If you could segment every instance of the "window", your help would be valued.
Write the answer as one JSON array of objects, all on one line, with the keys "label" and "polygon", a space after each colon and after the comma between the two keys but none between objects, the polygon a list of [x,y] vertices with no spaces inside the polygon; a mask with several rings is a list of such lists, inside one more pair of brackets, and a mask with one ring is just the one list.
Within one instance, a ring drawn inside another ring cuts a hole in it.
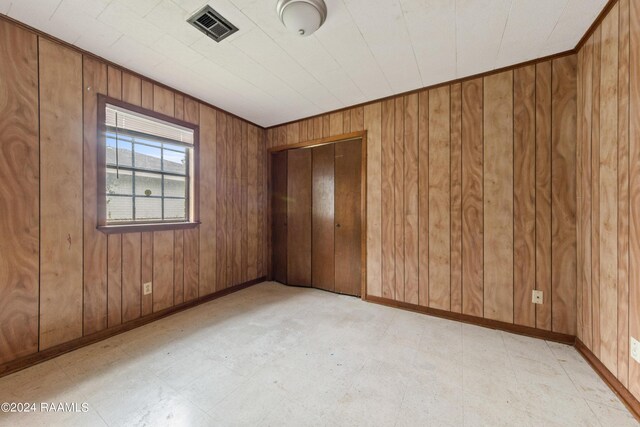
[{"label": "window", "polygon": [[197,223],[195,212],[195,182],[197,139],[197,127],[120,101],[100,96],[99,101],[100,148],[99,153],[99,228],[108,231],[123,231],[127,229],[154,228],[183,228]]}]

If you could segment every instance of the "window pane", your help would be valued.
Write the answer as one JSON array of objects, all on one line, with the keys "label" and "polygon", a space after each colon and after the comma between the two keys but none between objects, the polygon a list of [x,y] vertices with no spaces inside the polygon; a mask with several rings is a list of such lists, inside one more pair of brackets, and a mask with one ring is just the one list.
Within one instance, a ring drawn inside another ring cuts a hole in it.
[{"label": "window pane", "polygon": [[152,220],[156,219],[161,220],[162,218],[162,212],[161,208],[162,198],[136,197],[136,220]]},{"label": "window pane", "polygon": [[164,178],[164,195],[170,197],[186,197],[186,179],[182,177],[166,176]]},{"label": "window pane", "polygon": [[163,165],[164,171],[169,172],[175,173],[186,174],[186,150],[184,147],[170,146],[166,143],[164,148],[169,147],[172,149],[165,149],[163,155]]},{"label": "window pane", "polygon": [[154,196],[158,197],[162,196],[162,175],[158,174],[138,172],[135,172],[135,191],[136,195],[141,196]]},{"label": "window pane", "polygon": [[116,141],[114,133],[108,133],[107,137],[106,160],[107,164],[112,165],[132,166],[132,145],[130,140],[123,140],[123,138],[118,138],[117,147],[118,145],[118,157],[116,160]]},{"label": "window pane", "polygon": [[122,221],[129,221],[133,220],[133,197],[109,196],[108,194],[107,199],[107,220],[111,222]]},{"label": "window pane", "polygon": [[161,167],[161,149],[158,147],[153,147],[146,145],[138,144],[134,144],[135,152],[135,167],[145,169],[156,170],[160,171]]},{"label": "window pane", "polygon": [[183,220],[186,219],[186,199],[164,199],[165,219],[179,219]]},{"label": "window pane", "polygon": [[132,195],[133,191],[132,172],[123,170],[116,171],[118,170],[109,167],[107,168],[106,187],[106,194],[117,194]]}]

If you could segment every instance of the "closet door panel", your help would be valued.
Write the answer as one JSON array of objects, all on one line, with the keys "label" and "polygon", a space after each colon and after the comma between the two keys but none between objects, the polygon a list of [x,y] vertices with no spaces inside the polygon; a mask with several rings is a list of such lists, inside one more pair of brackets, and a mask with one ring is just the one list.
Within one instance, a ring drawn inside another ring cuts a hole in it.
[{"label": "closet door panel", "polygon": [[273,232],[272,237],[272,258],[273,280],[283,283],[287,283],[287,151],[272,154],[272,228]]},{"label": "closet door panel", "polygon": [[354,140],[335,143],[335,292],[358,296],[361,294],[361,178],[361,140]]},{"label": "closet door panel", "polygon": [[288,205],[287,214],[287,245],[289,249],[287,257],[287,284],[301,286],[311,286],[311,207],[312,153],[310,149],[290,150],[288,154],[287,183]]},{"label": "closet door panel", "polygon": [[334,209],[334,196],[335,186],[334,173],[335,151],[334,144],[329,144],[312,149],[312,282],[312,286],[318,288],[334,292],[335,287],[334,240],[334,228],[335,224]]}]

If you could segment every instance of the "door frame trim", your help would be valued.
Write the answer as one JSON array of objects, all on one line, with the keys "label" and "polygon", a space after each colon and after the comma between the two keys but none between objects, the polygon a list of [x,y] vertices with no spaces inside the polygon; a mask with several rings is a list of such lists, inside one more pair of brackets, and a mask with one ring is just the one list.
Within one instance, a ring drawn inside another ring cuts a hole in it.
[{"label": "door frame trim", "polygon": [[305,149],[352,140],[361,139],[361,239],[361,293],[360,298],[366,301],[367,283],[367,249],[366,245],[367,241],[367,131],[363,130],[302,142],[299,143],[268,148],[267,153],[274,153],[298,149]]}]

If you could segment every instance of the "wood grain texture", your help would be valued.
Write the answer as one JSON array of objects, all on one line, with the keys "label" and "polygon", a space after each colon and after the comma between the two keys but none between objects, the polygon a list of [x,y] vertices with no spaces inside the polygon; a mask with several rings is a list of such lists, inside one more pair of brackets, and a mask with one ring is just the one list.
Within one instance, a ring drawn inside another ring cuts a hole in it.
[{"label": "wood grain texture", "polygon": [[[224,114],[216,114],[216,200],[217,205],[216,228],[216,290],[223,289],[227,282],[227,238],[228,234],[227,221],[227,211],[229,208],[227,201],[227,172],[228,168],[227,163],[227,116]],[[202,276],[202,270],[208,268],[201,264],[200,267],[200,275]],[[200,242],[202,247],[204,242]]]},{"label": "wood grain texture", "polygon": [[475,79],[462,83],[462,242],[462,279],[463,283],[462,300],[462,312],[468,315],[483,316],[483,295],[484,291],[483,268],[484,263],[483,246],[484,233],[483,208],[483,79]]},{"label": "wood grain texture", "polygon": [[174,275],[173,279],[174,283],[174,296],[173,300],[175,305],[181,304],[184,300],[184,234],[182,230],[174,230]]},{"label": "wood grain texture", "polygon": [[525,67],[514,70],[514,227],[514,308],[514,323],[526,326],[535,327],[535,306],[531,301],[532,292],[535,288],[535,276],[536,272],[535,257],[535,176],[536,167],[535,160],[535,65]]},{"label": "wood grain texture", "polygon": [[[367,287],[369,294],[376,296],[382,296],[382,236],[381,232],[382,222],[382,211],[381,194],[382,188],[381,171],[382,167],[381,122],[382,107],[380,102],[364,106],[363,112],[364,128],[368,129],[367,138]],[[352,124],[357,121],[352,111]]]},{"label": "wood grain texture", "polygon": [[124,323],[141,317],[141,298],[142,290],[141,267],[141,233],[127,233],[122,236],[122,258],[124,261],[122,267],[122,319]]},{"label": "wood grain texture", "polygon": [[[630,191],[629,236],[629,258],[636,261],[629,264],[629,332],[631,336],[640,337],[640,265],[637,261],[640,257],[640,4],[636,1],[630,1],[630,41],[629,74],[630,86],[629,90],[630,98],[630,119],[629,126],[630,156],[629,187]],[[630,390],[636,398],[640,400],[640,364],[630,361],[628,382]]]},{"label": "wood grain texture", "polygon": [[[150,282],[152,283],[152,290],[155,286],[154,281],[154,232],[143,232],[141,235],[141,271],[142,283],[143,285]],[[153,313],[153,299],[154,297],[153,292],[149,294],[141,296],[141,313],[143,316]]]},{"label": "wood grain texture", "polygon": [[154,111],[164,114],[168,116],[173,117],[175,109],[174,102],[174,92],[167,89],[157,85],[153,85],[153,107]]},{"label": "wood grain texture", "polygon": [[217,141],[217,112],[208,106],[201,106],[199,110],[200,136],[199,147],[200,179],[200,216],[199,239],[200,243],[199,254],[199,264],[198,296],[206,295],[214,292],[219,289],[216,279],[217,264],[219,257],[217,250],[218,241],[216,237],[218,197],[217,197],[219,189],[216,184],[217,171],[218,163],[216,159],[218,146]]},{"label": "wood grain texture", "polygon": [[146,80],[142,80],[141,83],[142,102],[142,107],[150,110],[154,110],[154,85],[150,82]]},{"label": "wood grain texture", "polygon": [[394,99],[395,104],[394,125],[394,214],[395,278],[395,298],[400,301],[405,301],[405,259],[404,236],[404,227],[405,223],[404,216],[404,172],[405,168],[404,155],[405,151],[404,142],[404,103],[402,97],[398,97]]},{"label": "wood grain texture", "polygon": [[272,257],[271,262],[273,279],[285,284],[288,282],[287,275],[287,198],[287,187],[288,151],[282,151],[271,155],[271,203],[272,221],[270,229],[272,230]]},{"label": "wood grain texture", "polygon": [[122,321],[122,235],[108,235],[107,256],[108,273],[107,278],[107,301],[108,327],[119,325]]},{"label": "wood grain texture", "polygon": [[301,150],[293,150],[288,153],[287,182],[287,192],[288,196],[287,213],[287,247],[293,249],[288,251],[287,258],[287,283],[299,286],[311,286],[311,181],[312,177],[311,150],[307,149]]},{"label": "wood grain texture", "polygon": [[247,229],[248,236],[246,261],[247,259],[247,275],[250,279],[258,277],[259,249],[260,245],[259,228],[260,217],[259,216],[259,210],[260,202],[258,196],[259,184],[258,177],[260,173],[258,165],[263,160],[258,158],[260,151],[258,146],[259,142],[258,137],[259,130],[254,126],[249,126],[249,131],[247,151]]},{"label": "wood grain texture", "polygon": [[513,322],[513,147],[513,72],[509,71],[484,78],[484,158],[492,160],[484,163],[484,316],[490,319],[506,322]]},{"label": "wood grain texture", "polygon": [[122,71],[118,68],[110,65],[107,67],[108,75],[108,88],[107,92],[108,96],[117,99],[122,100]]},{"label": "wood grain texture", "polygon": [[173,116],[178,119],[183,120],[184,120],[184,96],[176,93],[174,96],[174,112]]},{"label": "wood grain texture", "polygon": [[629,0],[620,0],[619,7],[618,79],[618,177],[618,216],[617,220],[618,236],[618,276],[617,299],[617,378],[625,387],[629,387],[629,306],[629,197],[629,102],[629,65],[630,9]]},{"label": "wood grain texture", "polygon": [[451,311],[458,313],[462,313],[462,140],[462,93],[461,84],[455,84],[451,86],[451,144],[450,148],[451,198],[451,289]]},{"label": "wood grain texture", "polygon": [[[419,93],[418,122],[418,172],[419,222],[418,227],[419,251],[419,285],[418,294],[419,305],[425,306],[429,306],[429,195],[429,92],[426,90]],[[368,265],[368,270],[372,267]]]},{"label": "wood grain texture", "polygon": [[591,246],[591,202],[592,192],[591,169],[592,162],[591,141],[592,104],[593,46],[591,38],[581,50],[583,54],[582,77],[583,81],[582,90],[581,118],[580,123],[582,130],[581,137],[578,141],[582,156],[579,165],[578,177],[582,190],[582,197],[578,198],[579,207],[578,209],[581,228],[578,236],[581,242],[581,250],[578,254],[578,271],[582,284],[582,312],[578,314],[582,319],[582,332],[580,338],[590,349],[592,343],[592,303]]},{"label": "wood grain texture", "polygon": [[39,204],[38,195],[39,179],[38,102],[38,48],[36,35],[0,19],[0,77],[0,161],[0,180],[2,187],[0,194],[0,232],[2,236],[0,240],[0,338],[0,364],[36,352],[38,348],[39,252]]},{"label": "wood grain texture", "polygon": [[153,232],[153,311],[157,312],[173,305],[174,290],[173,285],[174,271],[173,273],[174,266],[173,239],[174,235],[173,231],[162,231],[160,232]]},{"label": "wood grain texture", "polygon": [[343,122],[343,115],[341,111],[337,113],[333,113],[329,115],[329,134],[324,136],[333,136],[340,135],[344,133]]},{"label": "wood grain texture", "polygon": [[122,100],[128,103],[136,105],[141,107],[141,79],[138,77],[126,72],[122,72]]},{"label": "wood grain texture", "polygon": [[600,204],[600,308],[601,312],[600,323],[601,340],[600,351],[600,359],[609,370],[617,373],[617,264],[618,258],[617,249],[617,169],[618,163],[617,153],[618,63],[618,5],[616,5],[602,22],[602,58],[600,94],[600,178],[599,182]]},{"label": "wood grain texture", "polygon": [[536,305],[536,328],[551,330],[551,234],[551,128],[552,124],[551,117],[551,62],[544,62],[536,65],[536,202],[536,289],[543,292],[543,304]]},{"label": "wood grain texture", "polygon": [[395,299],[395,284],[396,280],[395,267],[395,243],[394,236],[395,230],[394,211],[394,121],[395,103],[391,100],[382,102],[381,144],[382,166],[382,177],[381,184],[382,192],[381,196],[382,210],[381,214],[382,222],[382,237],[381,241],[382,251],[382,297],[391,299]]},{"label": "wood grain texture", "polygon": [[361,204],[361,191],[362,143],[360,139],[335,143],[335,279],[335,292],[360,297],[361,289],[361,235],[362,231]]},{"label": "wood grain texture", "polygon": [[451,262],[450,239],[450,181],[450,88],[446,86],[429,91],[429,307],[445,310],[450,310],[450,268]]},{"label": "wood grain texture", "polygon": [[83,223],[83,332],[86,336],[107,328],[107,236],[95,229],[98,222],[97,203],[97,150],[98,146],[97,135],[97,93],[107,93],[107,66],[92,58],[84,57],[83,62],[83,113],[84,117],[83,136],[84,159],[83,164],[83,198],[84,202],[83,211],[84,218]]},{"label": "wood grain texture", "polygon": [[413,304],[418,304],[419,300],[419,223],[419,203],[418,182],[419,178],[418,165],[418,93],[404,97],[404,142],[405,146],[404,155],[404,241],[405,266],[404,301]]},{"label": "wood grain texture", "polygon": [[312,157],[312,240],[311,283],[313,287],[334,291],[336,275],[335,264],[335,256],[336,250],[334,237],[336,224],[335,213],[335,198],[337,197],[335,183],[335,170],[334,166],[336,161],[335,144],[329,144],[311,149]]},{"label": "wood grain texture", "polygon": [[240,283],[245,283],[247,280],[247,274],[248,264],[247,260],[248,244],[248,217],[247,213],[248,203],[247,193],[248,185],[248,173],[247,169],[248,165],[248,128],[246,122],[241,122],[242,128],[241,164],[240,162],[241,174],[241,179],[239,183],[240,189],[241,217],[240,215],[241,225],[241,252]]},{"label": "wood grain texture", "polygon": [[601,106],[600,102],[601,50],[601,29],[599,26],[593,35],[593,74],[592,89],[593,93],[592,114],[593,118],[591,131],[592,137],[592,194],[592,211],[591,216],[592,224],[592,247],[591,251],[592,257],[592,350],[596,357],[600,357],[601,340],[600,331],[600,229],[600,113]]},{"label": "wood grain texture", "polygon": [[83,317],[82,310],[83,293],[82,232],[83,227],[82,172],[81,167],[83,154],[82,103],[82,56],[75,51],[44,39],[39,39],[40,111],[40,225],[40,350],[45,349],[82,336]]},{"label": "wood grain texture", "polygon": [[572,335],[576,335],[576,165],[576,137],[577,115],[576,96],[577,92],[576,79],[576,55],[553,60],[552,87],[552,123],[563,123],[563,126],[552,126],[552,288],[552,321],[553,331]]}]

